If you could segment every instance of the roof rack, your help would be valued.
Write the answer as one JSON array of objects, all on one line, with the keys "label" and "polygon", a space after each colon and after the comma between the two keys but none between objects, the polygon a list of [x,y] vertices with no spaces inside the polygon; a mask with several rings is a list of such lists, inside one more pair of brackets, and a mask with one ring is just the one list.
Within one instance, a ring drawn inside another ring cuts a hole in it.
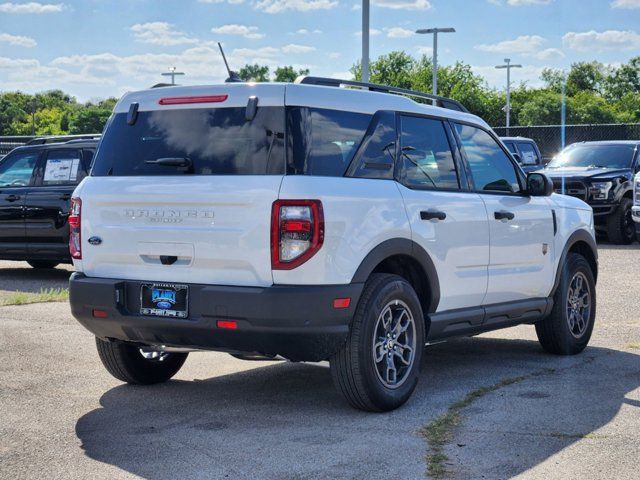
[{"label": "roof rack", "polygon": [[376,92],[396,94],[413,97],[431,100],[435,106],[448,109],[469,113],[462,103],[449,98],[408,89],[350,80],[346,80],[322,77],[308,76],[301,76],[296,79],[294,83],[311,85],[337,87],[348,86],[361,88]]}]

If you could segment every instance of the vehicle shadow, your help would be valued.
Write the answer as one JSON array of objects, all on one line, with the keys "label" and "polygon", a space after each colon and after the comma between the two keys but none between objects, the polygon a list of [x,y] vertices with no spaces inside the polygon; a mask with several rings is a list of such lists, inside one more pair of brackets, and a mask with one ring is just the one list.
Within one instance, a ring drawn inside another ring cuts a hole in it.
[{"label": "vehicle shadow", "polygon": [[[428,348],[419,386],[408,404],[396,411],[384,414],[370,414],[350,409],[334,391],[327,364],[303,364],[283,363],[196,381],[174,381],[151,387],[119,386],[106,392],[100,399],[101,407],[85,414],[76,422],[76,433],[87,456],[142,477],[152,479],[187,478],[390,478],[421,478],[424,474],[427,445],[416,432],[469,392],[516,376],[531,375],[522,382],[530,388],[538,382],[557,383],[558,395],[539,396],[541,403],[537,409],[533,395],[528,415],[541,425],[550,424],[568,395],[579,397],[588,410],[572,419],[573,431],[589,433],[610,422],[624,403],[632,402],[624,397],[640,385],[640,355],[590,346],[581,356],[559,357],[544,354],[536,341],[477,338],[458,340]],[[510,476],[526,471],[577,440],[568,435],[538,448],[529,449],[509,468]],[[505,387],[501,400],[516,407],[523,399],[510,393],[511,387]],[[584,385],[578,381],[586,376],[593,380]]]},{"label": "vehicle shadow", "polygon": [[69,278],[72,272],[66,264],[53,269],[33,269],[24,262],[25,268],[14,267],[6,268],[0,268],[0,291],[9,292],[13,292],[18,291],[36,293],[48,288],[68,288]]}]

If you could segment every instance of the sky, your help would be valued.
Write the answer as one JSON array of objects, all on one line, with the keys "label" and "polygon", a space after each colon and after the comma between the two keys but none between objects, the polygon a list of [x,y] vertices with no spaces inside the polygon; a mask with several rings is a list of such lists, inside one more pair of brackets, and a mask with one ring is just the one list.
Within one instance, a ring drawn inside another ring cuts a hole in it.
[{"label": "sky", "polygon": [[[287,65],[309,69],[315,75],[350,78],[349,69],[361,56],[361,0],[58,0],[48,1],[0,0],[0,91],[20,90],[31,93],[51,89],[61,89],[84,101],[122,95],[126,91],[143,89],[164,80],[160,74],[172,66],[187,74],[178,81],[183,84],[210,84],[222,81],[227,75],[215,42],[222,41],[232,69],[238,70],[246,63],[266,64],[272,67]],[[513,82],[539,86],[542,68],[568,68],[573,62],[596,60],[608,64],[618,65],[640,54],[640,0],[371,0],[371,58],[396,50],[404,50],[412,55],[431,54],[432,36],[413,33],[419,28],[454,27],[458,32],[439,35],[439,57],[440,64],[452,64],[459,60],[469,64],[495,88],[505,88],[505,71],[493,68],[508,58],[524,67],[511,72]]]}]

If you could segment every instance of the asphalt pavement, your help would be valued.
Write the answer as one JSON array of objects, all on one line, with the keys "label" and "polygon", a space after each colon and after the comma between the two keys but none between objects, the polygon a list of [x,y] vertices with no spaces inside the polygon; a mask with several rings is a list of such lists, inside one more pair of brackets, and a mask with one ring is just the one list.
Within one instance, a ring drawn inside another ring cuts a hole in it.
[{"label": "asphalt pavement", "polygon": [[[78,478],[219,479],[356,479],[426,479],[428,446],[419,431],[469,393],[495,386],[462,410],[460,426],[451,431],[445,448],[447,477],[465,479],[487,478],[566,479],[640,478],[640,246],[627,247],[601,246],[596,327],[590,346],[575,358],[546,355],[539,346],[532,326],[523,326],[428,347],[419,386],[407,406],[387,414],[364,413],[349,408],[333,388],[327,364],[240,361],[221,353],[192,353],[175,379],[163,385],[141,387],[124,385],[108,375],[97,357],[93,337],[73,320],[65,303],[0,307],[0,479]],[[0,262],[0,292],[65,285],[69,271],[37,272],[22,263]]]}]

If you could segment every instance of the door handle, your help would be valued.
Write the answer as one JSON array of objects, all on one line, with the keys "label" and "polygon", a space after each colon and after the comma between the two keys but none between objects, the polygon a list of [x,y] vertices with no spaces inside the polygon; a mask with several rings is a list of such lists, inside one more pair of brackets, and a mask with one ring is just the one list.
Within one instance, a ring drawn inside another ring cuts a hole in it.
[{"label": "door handle", "polygon": [[428,210],[426,211],[422,211],[420,212],[420,216],[422,220],[437,220],[441,221],[446,219],[446,213],[441,211],[432,210]]},{"label": "door handle", "polygon": [[69,200],[71,198],[71,194],[61,194],[61,196],[59,198],[62,200]]},{"label": "door handle", "polygon": [[6,197],[5,198],[6,201],[10,202],[14,202],[20,200],[21,197],[18,195],[11,194]]},{"label": "door handle", "polygon": [[497,220],[513,220],[515,216],[515,214],[511,212],[502,210],[494,212],[494,218]]}]

